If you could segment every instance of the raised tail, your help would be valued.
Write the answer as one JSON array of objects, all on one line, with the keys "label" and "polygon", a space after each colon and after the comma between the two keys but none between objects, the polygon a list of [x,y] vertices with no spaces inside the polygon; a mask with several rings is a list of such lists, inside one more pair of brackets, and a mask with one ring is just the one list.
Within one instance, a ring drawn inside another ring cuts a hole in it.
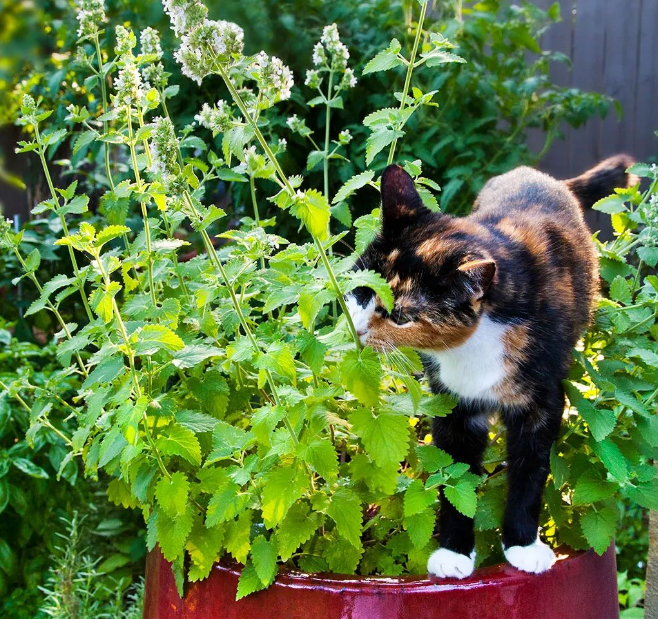
[{"label": "raised tail", "polygon": [[568,188],[573,192],[580,202],[583,208],[590,208],[598,201],[612,194],[615,188],[625,188],[635,184],[639,179],[634,175],[625,171],[636,162],[631,156],[624,154],[619,154],[606,159],[580,176],[564,181]]}]

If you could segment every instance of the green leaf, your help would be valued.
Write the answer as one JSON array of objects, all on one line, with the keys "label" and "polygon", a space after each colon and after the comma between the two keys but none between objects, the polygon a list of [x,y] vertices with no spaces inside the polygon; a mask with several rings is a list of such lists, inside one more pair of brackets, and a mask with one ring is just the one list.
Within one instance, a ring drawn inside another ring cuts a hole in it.
[{"label": "green leaf", "polygon": [[173,330],[161,325],[146,325],[138,332],[137,341],[134,345],[134,350],[138,355],[151,356],[162,350],[166,350],[170,352],[174,352],[182,350],[185,346],[183,341]]},{"label": "green leaf", "polygon": [[105,287],[95,289],[89,297],[89,301],[92,308],[106,325],[113,320],[113,301],[115,296],[121,289],[121,285],[117,282],[111,282]]},{"label": "green leaf", "polygon": [[26,271],[30,272],[34,272],[39,268],[41,261],[41,256],[39,250],[35,247],[30,253],[25,260],[25,265]]},{"label": "green leaf", "polygon": [[28,476],[39,479],[49,479],[48,473],[43,469],[27,458],[14,458],[11,462],[15,467]]},{"label": "green leaf", "polygon": [[385,128],[379,128],[369,135],[366,141],[366,165],[369,166],[377,154],[381,152],[384,148],[391,144],[394,140],[404,136],[404,131]]},{"label": "green leaf", "polygon": [[188,578],[190,582],[195,582],[207,578],[211,571],[215,563],[219,560],[224,536],[224,529],[221,527],[214,527],[207,529],[199,518],[195,523],[189,536],[186,543],[186,548],[191,559],[191,563],[188,574]]},{"label": "green leaf", "polygon": [[288,561],[300,546],[311,538],[317,529],[320,523],[320,514],[316,512],[310,512],[309,506],[305,503],[299,502],[291,506],[286,516],[281,522],[276,530],[276,534],[280,556],[282,561]]},{"label": "green leaf", "polygon": [[416,447],[416,452],[423,470],[429,473],[434,473],[439,469],[451,465],[453,462],[453,458],[446,452],[432,445],[424,445]]},{"label": "green leaf", "polygon": [[236,597],[236,601],[241,599],[255,592],[266,588],[256,570],[251,560],[245,564],[242,570],[238,581]]},{"label": "green leaf", "polygon": [[353,223],[357,230],[355,237],[355,250],[356,254],[362,254],[365,250],[375,238],[380,228],[379,209],[375,209],[371,214],[360,217]]},{"label": "green leaf", "polygon": [[219,356],[224,354],[222,349],[213,346],[196,344],[186,346],[181,350],[175,353],[173,357],[172,364],[176,367],[180,369],[192,368],[206,360],[213,357]]},{"label": "green leaf", "polygon": [[251,551],[251,560],[257,574],[263,585],[267,587],[273,582],[277,572],[277,560],[278,552],[275,544],[268,540],[262,535],[260,535],[253,540]]},{"label": "green leaf", "polygon": [[637,249],[637,253],[640,259],[650,267],[655,268],[658,263],[658,247],[641,247]]},{"label": "green leaf", "polygon": [[322,556],[326,561],[326,564],[332,573],[343,574],[354,574],[356,570],[363,553],[363,548],[361,544],[355,546],[350,542],[338,536],[337,539],[332,539],[323,551]]},{"label": "green leaf", "polygon": [[88,130],[79,134],[76,138],[74,142],[72,150],[73,154],[77,154],[81,149],[91,143],[99,137],[99,133],[94,130]]},{"label": "green leaf", "polygon": [[213,432],[212,441],[212,451],[208,457],[206,464],[212,463],[222,459],[230,457],[237,451],[241,451],[248,447],[255,439],[253,433],[234,426],[223,421],[217,421]]},{"label": "green leaf", "polygon": [[352,195],[355,191],[371,182],[374,177],[375,172],[371,170],[367,170],[354,176],[344,183],[334,197],[331,204],[336,204],[345,200]]},{"label": "green leaf", "polygon": [[358,497],[354,492],[347,488],[339,488],[333,495],[330,503],[327,509],[327,514],[335,523],[339,534],[356,547],[360,547],[360,539],[362,527],[362,512],[361,503]]},{"label": "green leaf", "polygon": [[436,489],[426,489],[420,480],[416,479],[409,484],[404,495],[404,513],[405,517],[412,516],[421,512],[434,505],[437,499],[437,493]]},{"label": "green leaf", "polygon": [[630,282],[623,277],[618,275],[613,281],[610,287],[610,297],[615,300],[625,304],[632,302],[632,294]]},{"label": "green leaf", "polygon": [[294,381],[296,378],[296,372],[293,353],[291,348],[288,344],[281,342],[274,342],[269,345],[264,353],[260,354],[255,363],[256,367],[263,369],[268,369],[281,376],[286,377]]},{"label": "green leaf", "polygon": [[184,514],[187,508],[187,504],[189,493],[189,483],[185,474],[178,471],[171,474],[171,479],[164,476],[157,483],[155,492],[158,503],[163,511],[173,519]]},{"label": "green leaf", "polygon": [[658,510],[658,479],[655,478],[647,482],[640,483],[636,486],[626,486],[625,491],[626,496],[631,500],[644,507],[651,510]]},{"label": "green leaf", "polygon": [[393,310],[394,300],[393,294],[387,281],[380,274],[370,270],[359,270],[346,273],[341,283],[341,290],[344,295],[358,287],[367,287],[373,290],[377,294],[383,305],[389,312]]},{"label": "green leaf", "polygon": [[339,368],[343,385],[349,391],[362,403],[368,406],[376,406],[379,402],[379,390],[382,371],[380,360],[376,352],[370,348],[365,348],[361,350],[352,350],[347,352],[340,363]]},{"label": "green leaf", "polygon": [[253,513],[249,510],[245,510],[240,515],[237,520],[228,523],[226,530],[226,539],[225,543],[227,551],[238,561],[242,563],[246,561],[251,545],[251,530]]},{"label": "green leaf", "polygon": [[628,210],[625,204],[626,198],[620,195],[613,195],[602,199],[595,203],[592,207],[595,210],[608,214],[614,214],[624,212]]},{"label": "green leaf", "polygon": [[295,468],[285,467],[279,467],[273,469],[264,476],[262,498],[262,507],[263,521],[268,528],[272,528],[283,520],[293,503],[301,497],[308,483],[308,479]]},{"label": "green leaf", "polygon": [[162,455],[175,456],[180,456],[192,464],[198,466],[201,462],[201,450],[199,442],[192,431],[178,424],[174,424],[166,428],[156,442],[156,446],[160,451]]},{"label": "green leaf", "polygon": [[353,431],[360,439],[374,462],[382,467],[402,461],[408,451],[409,429],[408,421],[406,416],[384,408],[376,415],[366,408],[359,408],[350,417]]},{"label": "green leaf", "polygon": [[310,290],[302,292],[299,296],[298,309],[302,324],[307,329],[312,330],[316,319],[317,315],[324,306],[337,298],[335,291],[324,288],[318,291]]},{"label": "green leaf", "polygon": [[326,155],[325,151],[312,150],[308,155],[306,169],[309,171],[313,169],[317,165],[324,160]]},{"label": "green leaf", "polygon": [[401,46],[397,39],[392,39],[388,48],[379,52],[378,54],[367,63],[363,70],[363,75],[375,72],[384,71],[388,70],[397,66],[401,66],[404,64],[402,60],[398,58],[398,53],[400,52]]},{"label": "green leaf", "polygon": [[193,523],[193,515],[192,511],[189,507],[184,513],[173,518],[169,517],[163,510],[157,510],[156,520],[157,540],[164,556],[167,561],[174,561],[183,555],[186,541],[192,529]]},{"label": "green leaf", "polygon": [[326,480],[336,477],[338,473],[338,457],[334,446],[330,440],[326,439],[317,438],[306,444],[300,444],[299,449],[299,456],[306,462],[322,477]]},{"label": "green leaf", "polygon": [[594,442],[590,441],[590,446],[603,463],[606,468],[615,479],[621,483],[623,483],[628,480],[628,468],[626,460],[618,446],[608,438],[600,442]]},{"label": "green leaf", "polygon": [[572,500],[572,505],[585,505],[609,498],[614,495],[618,488],[618,484],[605,480],[594,470],[586,470],[579,478],[575,485]]},{"label": "green leaf", "polygon": [[418,549],[425,547],[429,542],[433,534],[435,526],[436,514],[433,509],[427,509],[410,516],[405,516],[404,525],[414,547]]},{"label": "green leaf", "polygon": [[305,225],[313,237],[321,241],[325,241],[328,237],[328,228],[330,217],[330,210],[327,198],[321,193],[313,188],[303,193],[303,197],[296,197],[290,209],[291,214],[301,220]]},{"label": "green leaf", "polygon": [[122,225],[111,225],[105,227],[97,233],[94,242],[94,246],[98,249],[108,242],[130,232],[130,228]]},{"label": "green leaf", "polygon": [[614,536],[616,528],[617,514],[614,508],[606,506],[596,510],[592,510],[581,516],[580,523],[581,529],[588,544],[600,555],[604,553],[610,545]]},{"label": "green leaf", "polygon": [[212,527],[216,525],[233,519],[244,510],[248,497],[246,494],[239,494],[240,487],[226,477],[221,483],[209,501],[206,516],[206,527]]},{"label": "green leaf", "polygon": [[473,518],[475,514],[477,505],[476,484],[469,479],[460,479],[455,485],[446,486],[443,490],[446,497],[458,511],[468,517]]}]

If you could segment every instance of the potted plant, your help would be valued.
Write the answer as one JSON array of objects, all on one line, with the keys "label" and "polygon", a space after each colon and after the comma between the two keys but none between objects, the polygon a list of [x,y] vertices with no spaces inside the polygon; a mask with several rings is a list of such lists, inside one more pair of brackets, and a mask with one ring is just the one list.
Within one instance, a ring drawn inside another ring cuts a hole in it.
[{"label": "potted plant", "polygon": [[[373,162],[393,161],[409,120],[435,98],[412,85],[415,70],[465,62],[441,34],[423,29],[428,3],[420,1],[410,51],[395,40],[366,65],[363,74],[402,68],[406,77],[402,93],[390,93],[394,106],[374,111],[364,119],[366,170],[352,177],[331,197],[328,176],[352,134],[331,129],[332,111],[346,105],[356,80],[335,24],[325,27],[304,82],[313,95],[307,105],[324,107],[325,135],[320,145],[300,115],[288,118],[289,129],[312,146],[307,166],[323,166],[323,191],[284,171],[285,142],[267,118],[272,108],[291,96],[293,73],[275,56],[244,56],[242,28],[229,22],[208,20],[206,7],[196,0],[165,0],[164,5],[181,44],[174,54],[184,75],[199,82],[219,75],[230,97],[200,109],[196,124],[222,137],[219,155],[188,126],[181,132],[168,113],[167,101],[177,93],[161,63],[163,53],[157,31],[148,28],[139,35],[117,25],[114,54],[105,55],[99,43],[105,16],[100,0],[80,0],[78,62],[90,71],[84,87],[100,93],[99,110],[71,103],[65,126],[50,122],[50,111],[26,94],[19,121],[32,134],[17,150],[37,154],[52,194],[32,211],[58,220],[73,272],[40,284],[40,251],[22,252],[22,236],[5,223],[0,231],[3,247],[14,253],[40,294],[26,314],[47,310],[60,325],[58,355],[64,366],[83,380],[78,397],[68,405],[78,424],[61,467],[80,454],[88,475],[109,474],[109,500],[142,510],[148,529],[150,618],[191,617],[203,596],[244,597],[273,586],[254,600],[220,610],[238,617],[241,609],[286,598],[293,591],[353,591],[339,602],[360,607],[359,590],[372,599],[401,599],[408,593],[430,608],[444,590],[462,601],[481,588],[496,592],[499,603],[513,606],[516,590],[526,599],[566,600],[564,587],[574,586],[594,617],[612,616],[614,557],[610,548],[617,520],[615,497],[620,494],[649,507],[658,504],[656,472],[648,463],[658,442],[650,406],[654,399],[656,279],[644,267],[655,267],[656,169],[638,165],[634,171],[653,180],[648,192],[628,188],[597,207],[612,214],[618,239],[601,247],[603,278],[610,286],[596,322],[576,355],[563,434],[552,455],[544,531],[551,541],[593,551],[566,559],[540,578],[503,568],[483,573],[459,588],[403,576],[424,573],[428,556],[437,546],[434,536],[438,492],[477,524],[479,561],[491,564],[501,557],[497,533],[504,499],[502,436],[492,433],[483,479],[430,443],[427,425],[432,416],[449,415],[455,401],[448,395],[429,396],[417,377],[422,368],[414,351],[398,350],[382,355],[361,346],[342,296],[358,286],[372,287],[390,309],[393,297],[385,281],[375,272],[351,270],[355,258],[378,232],[378,210],[355,220],[355,252],[343,257],[336,248],[351,220],[347,201],[361,188],[379,189]],[[88,197],[73,183],[56,188],[46,155],[68,135],[70,126],[79,127],[71,150],[102,158],[108,188],[101,200],[102,218],[88,214]],[[219,181],[243,184],[250,209],[236,226],[226,226],[225,211],[213,202],[211,190]],[[438,208],[435,183],[422,175],[421,160],[405,161],[428,208]],[[30,435],[52,430],[47,407],[36,408]],[[290,228],[301,226],[300,241],[292,243],[278,233],[277,218]],[[178,256],[190,242],[201,245],[205,252],[183,263]],[[78,298],[84,323],[72,322],[63,307]],[[178,596],[193,590],[196,601],[159,604],[172,599],[175,584]],[[360,574],[359,578],[301,576],[287,569],[309,573]],[[215,567],[223,556],[241,564]],[[592,586],[592,578],[605,584],[605,595]],[[137,216],[127,217],[129,205],[137,205]],[[290,596],[304,609],[304,596]],[[395,577],[373,582],[369,575]],[[627,259],[637,252],[639,265]]]}]

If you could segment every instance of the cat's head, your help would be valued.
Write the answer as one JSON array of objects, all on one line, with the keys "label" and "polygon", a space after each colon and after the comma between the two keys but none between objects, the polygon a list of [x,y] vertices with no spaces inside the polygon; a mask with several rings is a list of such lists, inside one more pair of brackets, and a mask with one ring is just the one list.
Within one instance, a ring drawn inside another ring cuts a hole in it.
[{"label": "cat's head", "polygon": [[382,230],[358,260],[355,268],[375,270],[385,278],[393,291],[395,303],[390,313],[385,310],[376,294],[369,288],[358,288],[346,297],[347,305],[362,343],[377,349],[406,346],[422,350],[445,350],[460,345],[474,332],[485,306],[487,293],[495,278],[496,266],[490,255],[477,243],[470,221],[432,212],[424,206],[411,178],[401,167],[393,165],[384,170],[381,181],[382,213]]}]

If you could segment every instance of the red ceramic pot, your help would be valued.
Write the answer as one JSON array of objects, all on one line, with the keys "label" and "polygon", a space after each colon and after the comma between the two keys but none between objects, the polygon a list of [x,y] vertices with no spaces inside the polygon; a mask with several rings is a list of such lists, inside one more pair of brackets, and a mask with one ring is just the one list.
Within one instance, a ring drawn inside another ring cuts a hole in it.
[{"label": "red ceramic pot", "polygon": [[148,557],[144,619],[619,619],[615,554],[612,546],[602,557],[592,553],[564,553],[551,570],[541,575],[526,574],[506,565],[480,569],[470,578],[463,580],[440,580],[423,577],[365,577],[307,574],[282,569],[272,587],[236,602],[235,598],[239,569],[218,564],[205,581],[190,585],[183,600],[178,597],[171,568],[158,551]]}]

